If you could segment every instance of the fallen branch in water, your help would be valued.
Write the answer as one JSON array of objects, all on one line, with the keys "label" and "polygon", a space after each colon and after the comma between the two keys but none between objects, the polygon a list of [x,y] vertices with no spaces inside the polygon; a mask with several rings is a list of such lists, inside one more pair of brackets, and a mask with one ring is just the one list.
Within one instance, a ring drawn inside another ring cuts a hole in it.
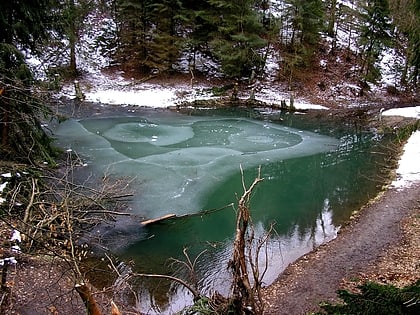
[{"label": "fallen branch in water", "polygon": [[161,222],[166,220],[173,219],[177,219],[195,216],[201,216],[210,214],[233,206],[233,203],[230,204],[220,208],[213,209],[202,211],[196,213],[184,214],[185,215],[168,214],[157,218],[145,220],[140,222],[143,226]]},{"label": "fallen branch in water", "polygon": [[194,301],[195,301],[201,298],[201,295],[199,291],[195,289],[195,288],[185,281],[179,278],[172,276],[168,275],[156,274],[133,273],[130,275],[137,277],[154,278],[158,278],[170,280],[178,283],[182,285],[192,293]]},{"label": "fallen branch in water", "polygon": [[165,220],[177,217],[175,214],[169,214],[162,216],[158,218],[146,220],[141,222],[142,225],[144,226],[160,222],[164,220]]}]

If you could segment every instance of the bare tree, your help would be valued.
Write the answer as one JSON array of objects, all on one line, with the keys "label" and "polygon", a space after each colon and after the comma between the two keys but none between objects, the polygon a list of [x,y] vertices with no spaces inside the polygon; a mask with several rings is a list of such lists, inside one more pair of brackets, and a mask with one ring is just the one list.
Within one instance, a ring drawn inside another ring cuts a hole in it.
[{"label": "bare tree", "polygon": [[271,233],[273,226],[271,226],[266,234],[260,239],[256,238],[249,207],[251,195],[257,184],[264,180],[261,176],[261,167],[259,167],[257,176],[251,185],[247,188],[245,184],[243,170],[241,165],[242,184],[244,192],[239,200],[236,218],[236,232],[233,247],[233,256],[229,264],[233,274],[232,293],[232,302],[236,310],[245,314],[262,314],[264,309],[262,300],[261,291],[262,280],[267,269],[268,257],[265,257],[265,265],[262,271],[260,269],[259,259],[262,248],[267,245],[268,238]]}]

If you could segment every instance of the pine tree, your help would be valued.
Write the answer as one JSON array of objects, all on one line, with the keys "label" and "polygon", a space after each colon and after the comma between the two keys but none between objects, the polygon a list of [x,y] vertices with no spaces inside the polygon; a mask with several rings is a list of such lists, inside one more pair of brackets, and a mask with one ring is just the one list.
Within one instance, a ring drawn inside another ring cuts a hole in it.
[{"label": "pine tree", "polygon": [[395,25],[395,36],[393,37],[393,41],[397,50],[405,57],[405,63],[402,67],[401,72],[401,84],[404,85],[410,84],[413,86],[417,86],[419,81],[420,72],[420,2],[415,0],[390,0],[390,6],[392,18]]},{"label": "pine tree", "polygon": [[117,3],[117,16],[119,27],[119,37],[121,45],[119,51],[119,59],[127,68],[136,69],[143,73],[149,73],[152,71],[160,72],[170,70],[173,64],[179,56],[184,40],[182,36],[183,31],[182,14],[182,1],[174,0],[145,1],[141,0],[119,0]]},{"label": "pine tree", "polygon": [[45,110],[45,106],[33,97],[31,90],[33,78],[22,51],[29,51],[33,54],[37,53],[37,44],[47,36],[52,20],[50,15],[51,9],[51,2],[47,0],[23,0],[19,1],[8,1],[3,4],[0,13],[0,134],[1,149],[0,154],[3,158],[11,158],[18,160],[32,162],[34,158],[41,158],[45,160],[50,160],[50,152],[49,139],[42,130],[38,116],[41,111]]},{"label": "pine tree", "polygon": [[291,46],[296,45],[313,46],[318,44],[324,25],[324,21],[325,11],[324,6],[321,0],[288,0],[285,2],[289,4],[288,11],[291,17],[293,28],[292,33]]},{"label": "pine tree", "polygon": [[208,0],[212,7],[212,21],[213,25],[217,25],[217,30],[212,35],[211,46],[215,55],[221,63],[222,70],[225,75],[233,78],[250,77],[252,72],[259,73],[263,67],[263,58],[261,50],[266,45],[266,41],[262,37],[264,29],[261,21],[255,9],[256,2],[252,0],[237,0],[233,1],[217,0]]},{"label": "pine tree", "polygon": [[118,25],[119,37],[119,43],[120,43],[117,55],[118,61],[128,68],[137,69],[143,72],[149,72],[150,70],[146,64],[148,53],[149,32],[152,26],[150,21],[151,10],[150,6],[154,1],[124,0],[117,0],[116,5],[116,16]]},{"label": "pine tree", "polygon": [[68,49],[70,53],[69,56],[70,60],[69,61],[68,74],[71,76],[77,76],[78,70],[76,59],[76,46],[80,39],[80,33],[83,27],[83,22],[88,14],[92,9],[93,2],[85,0],[65,0],[58,8],[63,10],[60,15],[61,15],[62,26],[64,38],[68,38],[69,45]]},{"label": "pine tree", "polygon": [[327,32],[328,36],[333,37],[335,37],[335,32],[337,20],[337,0],[330,0],[329,3],[329,10],[328,21]]},{"label": "pine tree", "polygon": [[285,46],[282,52],[282,75],[289,81],[289,85],[291,85],[296,73],[299,68],[308,68],[312,62],[314,54],[317,51],[324,25],[325,9],[321,0],[286,0],[286,11],[289,21],[284,22],[287,26],[291,25],[291,31],[289,28],[289,36],[290,40]]},{"label": "pine tree", "polygon": [[372,1],[368,1],[366,6],[364,8],[364,12],[362,16],[364,23],[361,29],[360,44],[362,46],[361,53],[362,60],[360,70],[362,78],[365,82],[375,82],[379,79],[380,75],[379,69],[377,68],[376,64],[379,60],[380,54],[384,48],[390,44],[391,34],[391,23],[389,17],[390,12],[389,9],[389,5],[387,0],[376,0]]},{"label": "pine tree", "polygon": [[209,57],[213,57],[210,45],[210,43],[213,34],[217,33],[218,26],[214,19],[214,14],[212,14],[212,6],[207,1],[183,0],[184,16],[185,16],[184,23],[184,30],[186,33],[185,49],[184,51],[190,55],[190,67],[195,70],[197,52],[205,56]]},{"label": "pine tree", "polygon": [[161,0],[159,1],[155,1],[151,7],[152,9],[152,15],[155,27],[149,46],[149,65],[150,67],[159,71],[167,71],[172,69],[172,65],[176,62],[180,55],[183,46],[184,40],[182,36],[183,28],[182,3],[178,0]]},{"label": "pine tree", "polygon": [[409,48],[408,46],[409,55],[408,53],[409,58],[408,60],[409,64],[412,68],[412,70],[409,81],[411,81],[415,87],[417,86],[420,80],[420,2],[416,1],[412,6],[414,15],[413,23],[410,29],[409,36],[408,34],[409,40]]}]

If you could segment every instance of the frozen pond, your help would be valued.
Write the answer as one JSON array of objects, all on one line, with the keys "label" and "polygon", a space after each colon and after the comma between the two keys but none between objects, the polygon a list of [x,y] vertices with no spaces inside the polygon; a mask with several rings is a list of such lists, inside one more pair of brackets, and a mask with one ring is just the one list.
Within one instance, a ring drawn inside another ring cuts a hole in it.
[{"label": "frozen pond", "polygon": [[[251,183],[260,164],[265,179],[258,187],[252,200],[253,219],[257,235],[262,235],[270,223],[276,222],[276,235],[270,242],[267,252],[269,267],[265,282],[270,283],[288,264],[314,247],[335,237],[340,223],[347,218],[352,209],[369,196],[376,188],[372,178],[378,165],[371,154],[372,135],[326,135],[271,122],[240,117],[216,116],[189,116],[168,112],[147,112],[134,116],[105,117],[77,120],[67,120],[54,131],[61,146],[77,151],[88,164],[82,172],[99,176],[105,173],[134,180],[130,188],[136,190],[131,206],[133,217],[99,229],[104,246],[122,259],[134,260],[137,272],[167,273],[167,259],[171,257],[181,259],[183,247],[188,247],[191,257],[206,249],[197,264],[197,270],[203,291],[218,290],[226,294],[229,289],[229,274],[226,267],[231,254],[235,212],[233,206],[242,192],[240,165],[244,168],[247,183]],[[144,299],[143,310],[150,312],[153,302],[159,306],[155,313],[173,313],[192,298],[183,291],[166,284],[156,290],[153,283],[146,283],[139,295]],[[178,215],[199,214],[144,227],[139,223],[142,219],[156,218],[171,213]],[[152,304],[146,296],[148,288],[156,292]],[[201,216],[203,211],[221,209]]]},{"label": "frozen pond", "polygon": [[146,218],[154,218],[170,213],[178,215],[197,212],[204,209],[205,195],[209,190],[224,181],[228,176],[239,172],[241,164],[247,169],[274,162],[334,150],[338,144],[337,139],[282,126],[240,118],[214,118],[184,117],[172,120],[155,118],[150,119],[139,117],[125,117],[123,118],[104,118],[79,121],[71,120],[64,122],[56,132],[63,146],[73,149],[86,158],[89,165],[94,171],[107,172],[121,176],[137,177],[139,192],[133,212]]}]

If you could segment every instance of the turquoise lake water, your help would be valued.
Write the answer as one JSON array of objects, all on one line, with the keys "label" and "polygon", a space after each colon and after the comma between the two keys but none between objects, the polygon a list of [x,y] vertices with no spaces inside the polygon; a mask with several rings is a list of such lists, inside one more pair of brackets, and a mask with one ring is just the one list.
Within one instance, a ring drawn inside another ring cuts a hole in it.
[{"label": "turquoise lake water", "polygon": [[[121,260],[134,262],[133,269],[138,272],[182,274],[182,270],[173,269],[168,264],[169,258],[184,259],[182,251],[186,247],[191,258],[201,254],[195,265],[201,289],[205,292],[217,290],[225,294],[229,293],[230,275],[227,269],[235,228],[235,211],[238,199],[243,192],[240,166],[244,169],[245,184],[249,185],[255,178],[259,166],[264,181],[259,184],[253,194],[250,206],[256,237],[263,237],[270,225],[274,223],[274,231],[260,260],[263,266],[267,257],[268,270],[264,279],[265,284],[270,284],[288,264],[315,247],[334,238],[342,224],[350,217],[351,213],[376,194],[381,183],[381,175],[387,154],[383,154],[386,140],[371,132],[362,132],[351,125],[347,126],[308,121],[303,115],[270,116],[254,119],[242,113],[211,112],[198,115],[183,115],[178,113],[145,111],[131,116],[100,117],[80,120],[68,120],[58,126],[54,133],[60,146],[74,150],[88,165],[81,170],[84,174],[93,174],[92,178],[99,177],[105,173],[116,178],[130,179],[130,190],[136,192],[128,205],[133,216],[98,228],[102,245]],[[148,281],[142,284],[138,294],[144,300],[143,311],[169,314],[190,302],[191,298],[185,291],[168,283]],[[160,217],[167,214],[176,214],[178,218],[143,227],[139,221]],[[152,299],[148,298],[149,292],[153,292]]]}]

